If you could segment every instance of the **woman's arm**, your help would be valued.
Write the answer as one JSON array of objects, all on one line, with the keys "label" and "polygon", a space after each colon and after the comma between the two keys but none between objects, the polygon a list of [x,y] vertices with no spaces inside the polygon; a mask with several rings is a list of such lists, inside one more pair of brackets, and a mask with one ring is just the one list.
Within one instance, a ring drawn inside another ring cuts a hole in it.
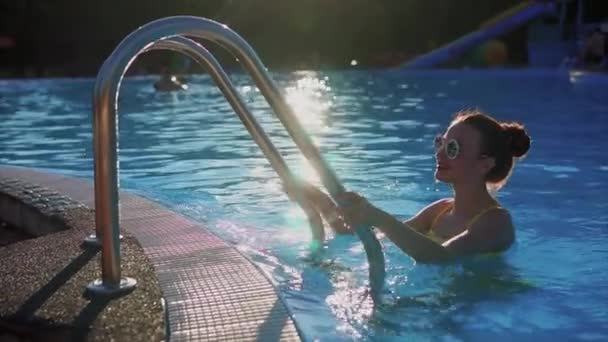
[{"label": "woman's arm", "polygon": [[[373,226],[381,230],[398,247],[417,261],[423,263],[439,263],[452,261],[462,256],[493,252],[498,252],[508,249],[514,239],[514,229],[512,225],[510,216],[506,210],[495,210],[487,214],[474,225],[460,234],[440,244],[418,231],[427,231],[438,211],[448,204],[448,200],[440,200],[428,206],[413,218],[403,223],[390,214],[372,205],[365,199],[355,193],[346,193],[341,200],[352,205],[343,208],[346,222],[352,225],[364,225]],[[408,222],[415,223],[418,227],[411,227]],[[420,227],[427,227],[425,230]]]},{"label": "woman's arm", "polygon": [[463,232],[440,244],[417,232],[406,224],[401,229],[394,221],[398,222],[391,215],[377,208],[380,219],[384,226],[378,226],[398,247],[417,261],[425,263],[437,263],[451,261],[461,257],[487,253],[497,253],[507,250],[515,241],[514,229],[509,212],[503,209],[489,212],[473,226]]},{"label": "woman's arm", "polygon": [[[357,225],[362,225],[373,226],[380,230],[398,247],[407,254],[419,262],[428,262],[430,263],[447,261],[454,258],[451,252],[425,235],[420,233],[419,231],[427,232],[432,220],[432,213],[442,206],[446,200],[438,201],[428,206],[413,218],[404,223],[388,213],[370,204],[367,200],[355,193],[349,192],[342,195],[340,200],[347,205],[340,208],[343,212],[344,217],[346,222],[352,226]],[[413,223],[413,227],[406,223]]]},{"label": "woman's arm", "polygon": [[[295,186],[291,186],[288,190],[288,194],[292,197],[304,196],[307,203],[320,213],[325,221],[339,234],[352,234],[354,226],[374,226],[384,233],[397,247],[417,261],[423,263],[439,263],[451,261],[460,256],[473,254],[499,251],[508,248],[513,240],[512,233],[513,229],[508,212],[500,212],[488,213],[484,220],[480,220],[479,224],[490,228],[478,227],[473,227],[441,244],[434,241],[424,234],[428,232],[434,217],[451,201],[447,199],[439,200],[427,206],[413,217],[403,223],[390,214],[372,205],[364,198],[355,193],[349,192],[342,194],[340,200],[345,206],[338,208],[332,199],[318,188],[306,183],[300,183]],[[316,218],[311,224],[317,228],[312,230],[320,235],[316,230],[323,229]],[[498,239],[502,234],[507,237]]]},{"label": "woman's arm", "polygon": [[413,227],[398,220],[393,216],[380,209],[374,207],[371,221],[371,225],[377,228],[381,231],[399,248],[418,262],[427,263],[436,263],[448,261],[452,259],[456,256],[448,250],[425,235],[420,233]]}]

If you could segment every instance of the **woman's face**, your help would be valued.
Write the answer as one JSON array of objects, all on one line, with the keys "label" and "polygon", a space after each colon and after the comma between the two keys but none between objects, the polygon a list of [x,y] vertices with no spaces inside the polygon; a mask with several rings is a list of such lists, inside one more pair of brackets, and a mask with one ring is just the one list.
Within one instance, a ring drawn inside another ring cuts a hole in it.
[{"label": "woman's face", "polygon": [[435,178],[440,181],[452,184],[485,182],[485,175],[489,169],[488,158],[482,157],[480,149],[481,143],[481,138],[480,134],[477,130],[463,122],[459,122],[450,126],[446,132],[440,138],[439,144],[436,144],[437,149],[435,154],[436,160]]}]

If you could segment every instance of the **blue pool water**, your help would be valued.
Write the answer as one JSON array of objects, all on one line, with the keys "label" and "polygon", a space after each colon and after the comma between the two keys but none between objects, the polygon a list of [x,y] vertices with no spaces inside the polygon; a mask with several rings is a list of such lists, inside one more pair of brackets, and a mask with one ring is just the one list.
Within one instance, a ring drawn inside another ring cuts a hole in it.
[{"label": "blue pool water", "polygon": [[[432,138],[444,129],[453,112],[466,108],[482,108],[500,118],[525,122],[534,142],[528,157],[518,165],[510,182],[497,196],[511,210],[517,229],[517,244],[502,257],[449,266],[418,265],[383,238],[387,264],[386,303],[374,310],[364,295],[367,263],[361,244],[352,235],[329,240],[322,266],[307,261],[310,234],[302,212],[283,195],[280,182],[223,97],[206,76],[193,77],[188,93],[154,93],[153,78],[125,79],[120,98],[119,117],[121,186],[142,193],[202,222],[251,257],[275,282],[307,340],[483,341],[492,340],[608,340],[608,158],[603,137],[608,131],[608,80],[598,76],[593,82],[571,81],[566,73],[543,71],[438,71],[428,72],[354,71],[350,72],[294,72],[274,75],[302,122],[346,186],[361,193],[382,208],[405,219],[431,201],[450,195],[449,188],[433,180]],[[0,81],[0,164],[41,168],[66,174],[92,178],[92,114],[90,107],[93,79],[56,79],[46,80]],[[315,176],[246,76],[237,74],[233,77],[248,104],[295,172],[314,182]]]}]

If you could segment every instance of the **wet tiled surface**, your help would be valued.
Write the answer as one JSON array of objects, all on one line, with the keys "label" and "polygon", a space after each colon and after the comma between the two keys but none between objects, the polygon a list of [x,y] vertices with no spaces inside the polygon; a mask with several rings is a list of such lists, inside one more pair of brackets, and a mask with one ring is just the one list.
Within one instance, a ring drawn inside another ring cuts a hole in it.
[{"label": "wet tiled surface", "polygon": [[[126,230],[136,237],[155,268],[167,307],[170,341],[217,340],[229,340],[242,341],[251,340],[268,341],[300,339],[294,323],[272,284],[258,268],[234,248],[204,228],[201,224],[136,195],[120,192],[121,229]],[[0,180],[16,179],[20,182],[32,184],[50,189],[74,201],[93,207],[94,195],[92,182],[23,168],[0,167]]]}]

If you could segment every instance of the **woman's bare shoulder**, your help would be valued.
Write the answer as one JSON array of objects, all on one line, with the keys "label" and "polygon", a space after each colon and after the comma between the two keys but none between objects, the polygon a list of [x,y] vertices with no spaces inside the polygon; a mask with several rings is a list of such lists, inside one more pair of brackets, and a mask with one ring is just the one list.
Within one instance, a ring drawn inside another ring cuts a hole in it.
[{"label": "woman's bare shoulder", "polygon": [[515,238],[515,229],[510,212],[506,208],[500,207],[493,210],[489,211],[481,218],[477,224],[470,228],[475,233],[482,234],[488,238],[492,238],[499,246],[496,247],[507,247],[511,245]]},{"label": "woman's bare shoulder", "polygon": [[447,207],[453,204],[453,198],[443,198],[431,203],[421,210],[421,212],[424,211],[434,215],[432,216],[434,216]]},{"label": "woman's bare shoulder", "polygon": [[503,207],[498,207],[493,210],[488,210],[479,222],[483,225],[488,225],[495,226],[501,228],[513,228],[512,218],[509,210]]},{"label": "woman's bare shoulder", "polygon": [[449,205],[453,202],[453,198],[444,198],[433,202],[429,204],[422,209],[415,215],[403,223],[407,224],[416,230],[423,233],[427,231],[430,227],[431,223],[436,216]]}]

